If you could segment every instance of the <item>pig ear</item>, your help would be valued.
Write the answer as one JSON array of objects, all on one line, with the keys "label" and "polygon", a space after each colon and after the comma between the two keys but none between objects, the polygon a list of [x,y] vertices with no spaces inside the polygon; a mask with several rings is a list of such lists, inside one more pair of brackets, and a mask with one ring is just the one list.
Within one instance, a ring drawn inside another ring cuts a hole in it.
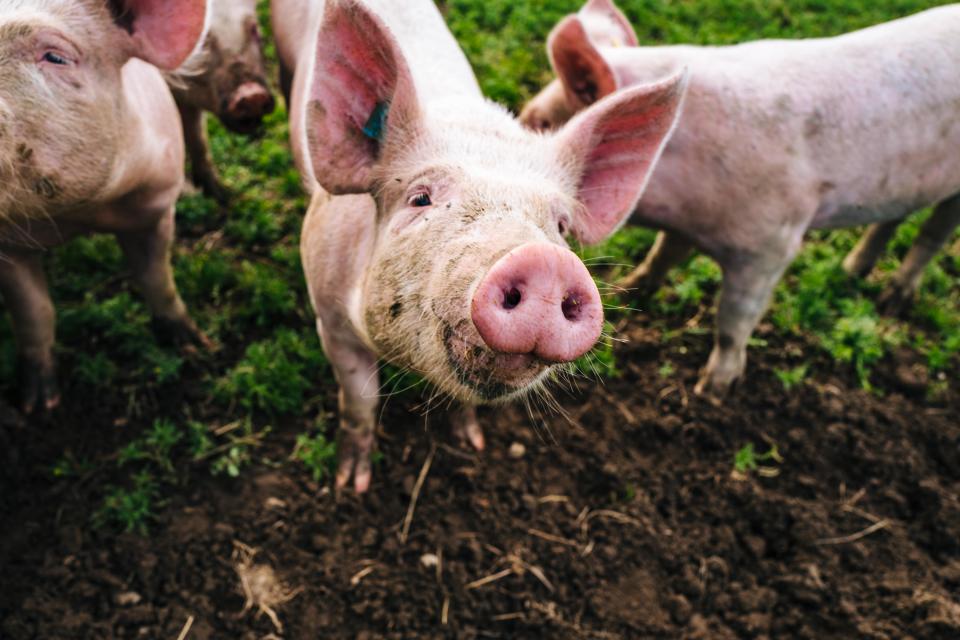
[{"label": "pig ear", "polygon": [[207,0],[108,0],[115,21],[129,36],[132,46],[131,54],[165,70],[175,70],[190,56],[204,36],[208,12]]},{"label": "pig ear", "polygon": [[597,24],[597,29],[587,29],[599,46],[627,46],[632,47],[639,46],[639,42],[631,24],[621,10],[616,6],[612,0],[589,0],[580,11],[579,15],[589,24]]},{"label": "pig ear", "polygon": [[353,0],[328,0],[318,37],[306,121],[309,152],[315,176],[323,188],[335,194],[368,192],[373,188],[375,167],[389,138],[401,130],[409,132],[419,118],[418,102],[411,74],[394,36],[385,25],[360,2]]},{"label": "pig ear", "polygon": [[591,41],[579,16],[571,15],[560,22],[550,35],[548,42],[548,50],[553,68],[560,79],[569,103],[580,108],[587,106],[616,91],[618,83],[614,72]]},{"label": "pig ear", "polygon": [[581,242],[588,244],[598,242],[614,232],[632,213],[667,142],[679,117],[688,81],[688,75],[685,69],[679,74],[659,83],[624,90],[604,99],[579,114],[564,127],[554,140],[561,157],[572,170],[577,181],[579,199],[583,206],[573,222],[572,231]]}]

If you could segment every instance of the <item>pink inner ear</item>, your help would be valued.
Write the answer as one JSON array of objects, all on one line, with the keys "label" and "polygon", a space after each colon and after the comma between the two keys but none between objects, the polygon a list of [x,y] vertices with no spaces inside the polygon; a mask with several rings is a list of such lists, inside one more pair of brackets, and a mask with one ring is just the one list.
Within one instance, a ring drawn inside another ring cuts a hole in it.
[{"label": "pink inner ear", "polygon": [[[639,46],[639,42],[632,25],[623,13],[612,0],[589,0],[581,10],[581,14],[595,14],[610,21],[616,30],[621,46]],[[597,42],[602,46],[613,46],[614,42]]]},{"label": "pink inner ear", "polygon": [[686,74],[655,85],[626,90],[603,100],[581,114],[568,125],[569,133],[562,134],[567,144],[583,157],[579,195],[585,210],[574,221],[573,230],[581,241],[588,244],[598,242],[616,230],[631,214],[668,139],[679,112],[686,85]]},{"label": "pink inner ear", "polygon": [[580,19],[576,16],[567,16],[551,33],[548,44],[552,64],[562,82],[568,98],[574,104],[585,106],[592,104],[601,98],[614,92],[618,84],[614,73],[589,38]]},{"label": "pink inner ear", "polygon": [[180,66],[193,51],[203,35],[206,16],[206,0],[125,0],[123,4],[125,9],[125,13],[132,17],[131,34],[138,47],[135,55],[165,70],[173,70]]},{"label": "pink inner ear", "polygon": [[392,34],[366,8],[352,2],[329,3],[318,38],[307,119],[307,134],[314,171],[321,186],[334,193],[361,192],[371,189],[371,174],[380,150],[380,141],[364,133],[363,129],[378,108],[388,109],[386,129],[407,117],[412,100],[409,95],[413,84]]}]

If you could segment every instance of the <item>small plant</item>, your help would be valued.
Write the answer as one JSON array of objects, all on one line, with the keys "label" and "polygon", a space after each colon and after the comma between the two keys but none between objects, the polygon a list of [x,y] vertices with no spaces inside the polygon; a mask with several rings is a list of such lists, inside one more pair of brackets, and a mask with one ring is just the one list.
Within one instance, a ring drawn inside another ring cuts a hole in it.
[{"label": "small plant", "polygon": [[215,475],[227,474],[230,477],[235,478],[239,476],[241,469],[249,463],[251,459],[250,453],[248,448],[239,444],[229,447],[225,454],[215,459],[211,466],[211,472]]},{"label": "small plant", "polygon": [[788,391],[802,384],[805,380],[807,376],[810,365],[806,363],[791,369],[778,369],[773,372],[780,381],[786,391]]},{"label": "small plant", "polygon": [[673,362],[669,360],[667,360],[659,367],[658,372],[659,377],[664,378],[669,378],[676,373],[676,368]]},{"label": "small plant", "polygon": [[127,532],[136,531],[145,535],[149,521],[153,518],[153,511],[158,493],[157,484],[152,474],[146,469],[132,476],[132,487],[128,489],[120,487],[109,487],[107,494],[101,507],[94,515],[94,524],[99,527],[108,526],[117,526]]},{"label": "small plant", "polygon": [[327,439],[322,432],[315,435],[299,434],[292,456],[305,465],[310,472],[315,482],[320,482],[333,474],[336,461],[336,443]]},{"label": "small plant", "polygon": [[151,459],[168,472],[173,472],[172,450],[181,439],[183,435],[179,428],[171,421],[164,419],[157,419],[146,435],[145,442],[151,453]]},{"label": "small plant", "polygon": [[756,472],[760,475],[767,477],[774,477],[779,474],[779,470],[775,467],[765,466],[760,466],[762,462],[772,461],[778,463],[783,463],[783,458],[779,453],[776,445],[771,445],[770,450],[762,454],[757,453],[756,449],[753,443],[749,443],[735,453],[734,460],[734,472],[741,477],[745,477],[752,472]]}]

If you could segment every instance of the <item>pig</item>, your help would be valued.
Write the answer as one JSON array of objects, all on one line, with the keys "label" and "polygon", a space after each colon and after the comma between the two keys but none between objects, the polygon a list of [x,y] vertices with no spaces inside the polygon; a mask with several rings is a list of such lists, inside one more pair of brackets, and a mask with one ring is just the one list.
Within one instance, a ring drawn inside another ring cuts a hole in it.
[{"label": "pig", "polygon": [[262,39],[256,14],[256,0],[211,0],[210,26],[201,51],[181,68],[167,76],[180,112],[187,152],[191,165],[192,183],[207,195],[223,203],[228,200],[228,191],[223,185],[216,170],[208,147],[204,114],[210,112],[216,115],[227,129],[235,133],[254,134],[260,127],[264,117],[273,112],[276,103],[266,78]]},{"label": "pig", "polygon": [[695,389],[712,400],[722,399],[745,371],[747,341],[769,303],[773,288],[796,255],[807,230],[877,223],[844,263],[849,273],[866,274],[899,221],[917,209],[939,202],[881,303],[896,307],[912,297],[924,267],[960,221],[960,163],[953,162],[960,144],[960,87],[954,78],[960,57],[960,6],[947,6],[835,38],[788,41],[761,41],[725,47],[671,46],[639,47],[630,25],[611,0],[590,0],[579,13],[566,17],[551,33],[547,48],[557,77],[520,113],[523,123],[538,130],[550,130],[598,100],[684,67],[692,74],[683,118],[665,151],[630,222],[662,230],[645,261],[623,280],[623,286],[651,292],[669,270],[695,247],[714,257],[724,271],[713,350]]},{"label": "pig", "polygon": [[116,235],[132,273],[159,325],[175,338],[203,345],[210,345],[189,316],[174,284],[169,255],[174,232],[174,206],[182,186],[183,146],[176,106],[159,69],[173,70],[192,54],[206,24],[206,0],[17,0],[0,0],[0,185],[0,292],[10,313],[17,343],[23,411],[51,410],[59,403],[54,362],[54,311],[42,263],[44,252],[83,232],[110,232]]},{"label": "pig", "polygon": [[505,109],[484,99],[469,65],[433,2],[377,0],[273,0],[272,13],[280,58],[291,84],[291,136],[295,159],[311,197],[301,240],[302,261],[320,337],[339,383],[339,463],[335,484],[342,488],[352,479],[356,492],[368,490],[379,399],[378,359],[416,371],[457,406],[451,416],[456,434],[479,450],[485,447],[474,406],[505,401],[542,387],[558,368],[589,351],[600,335],[604,316],[600,296],[584,264],[566,245],[567,236],[594,243],[613,232],[632,209],[680,111],[686,83],[683,73],[622,92],[587,109],[554,135],[527,132]]}]

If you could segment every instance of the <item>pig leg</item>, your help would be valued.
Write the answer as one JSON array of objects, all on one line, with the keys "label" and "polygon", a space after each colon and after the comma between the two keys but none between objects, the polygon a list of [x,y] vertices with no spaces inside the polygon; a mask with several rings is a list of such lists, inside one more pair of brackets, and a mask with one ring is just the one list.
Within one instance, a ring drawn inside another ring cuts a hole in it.
[{"label": "pig leg", "polygon": [[893,314],[903,311],[912,300],[925,268],[960,223],[960,194],[942,202],[936,207],[932,215],[924,224],[915,242],[895,275],[891,284],[881,297],[878,305],[884,313]]},{"label": "pig leg", "polygon": [[689,241],[674,234],[661,231],[657,236],[655,243],[648,253],[643,263],[632,272],[617,283],[622,288],[635,290],[641,294],[651,294],[660,286],[670,269],[686,258],[693,251],[693,246]]},{"label": "pig leg", "polygon": [[856,246],[845,258],[842,265],[845,272],[852,277],[862,278],[868,275],[900,224],[902,220],[895,220],[870,226]]},{"label": "pig leg", "polygon": [[131,269],[134,281],[144,297],[147,305],[154,317],[154,323],[160,335],[178,344],[191,344],[207,349],[213,349],[213,343],[198,328],[190,317],[177,291],[171,264],[171,250],[174,234],[174,210],[172,206],[154,228],[146,231],[121,233],[117,234],[117,239]]},{"label": "pig leg", "polygon": [[203,111],[195,107],[187,105],[178,105],[182,122],[185,146],[191,165],[191,179],[194,185],[202,189],[203,193],[221,203],[225,203],[229,198],[229,193],[222,183],[213,162],[209,147]]},{"label": "pig leg", "polygon": [[793,249],[785,248],[779,253],[774,251],[737,260],[732,264],[724,265],[723,286],[719,306],[714,347],[702,375],[695,388],[696,393],[715,400],[722,398],[742,375],[746,364],[746,348],[750,336],[768,306],[774,288],[795,255],[800,244],[798,240]]},{"label": "pig leg", "polygon": [[476,416],[476,408],[471,405],[463,405],[450,413],[450,417],[455,438],[463,445],[469,444],[478,451],[482,451],[485,447],[485,442],[483,433]]},{"label": "pig leg", "polygon": [[379,374],[376,356],[348,334],[326,329],[328,325],[318,319],[317,328],[326,354],[333,367],[335,376],[340,386],[339,397],[338,469],[336,476],[336,488],[345,488],[352,475],[356,493],[363,493],[369,488],[371,477],[371,457],[374,447],[377,408],[379,404]]},{"label": "pig leg", "polygon": [[3,255],[3,264],[0,270],[0,292],[11,314],[14,334],[17,341],[21,399],[21,409],[29,415],[36,410],[49,411],[59,405],[60,395],[57,387],[53,349],[55,338],[55,312],[39,253],[11,253]]}]

